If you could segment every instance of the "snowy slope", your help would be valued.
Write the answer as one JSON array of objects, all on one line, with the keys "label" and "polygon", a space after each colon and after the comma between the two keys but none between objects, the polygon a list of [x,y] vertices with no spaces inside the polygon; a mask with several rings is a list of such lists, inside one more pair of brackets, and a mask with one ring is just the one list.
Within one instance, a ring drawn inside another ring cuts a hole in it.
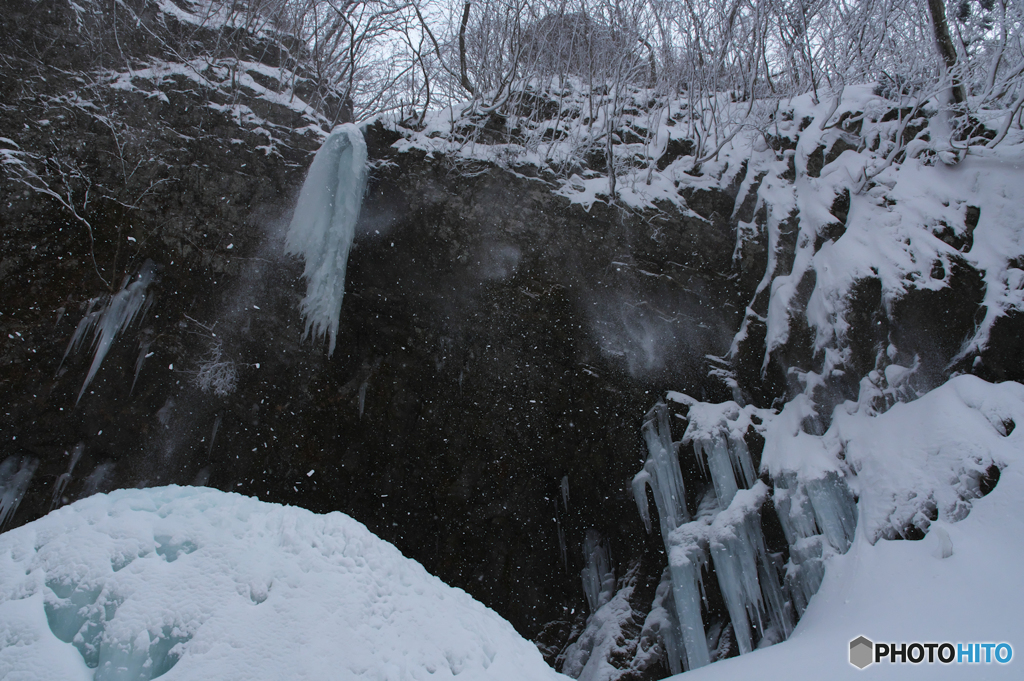
[{"label": "snowy slope", "polygon": [[417,679],[504,680],[564,678],[550,670],[533,644],[521,638],[507,622],[459,589],[450,588],[352,519],[338,512],[324,515],[203,488],[166,487],[143,490],[126,490],[84,499],[0,537],[0,677],[9,681],[111,679],[246,679],[367,679],[382,680]]},{"label": "snowy slope", "polygon": [[[749,678],[794,681],[801,679],[888,678],[1012,679],[1021,677],[1020,651],[1024,650],[1024,598],[1020,569],[1024,556],[1024,435],[1018,427],[1005,436],[1005,425],[1024,416],[1024,388],[1015,383],[989,384],[969,376],[960,376],[912,403],[899,404],[884,414],[844,413],[822,439],[844,442],[847,461],[857,472],[852,483],[858,488],[860,520],[853,545],[845,555],[833,555],[828,561],[823,583],[788,641],[685,673],[686,681]],[[955,523],[939,515],[922,541],[873,540],[874,531],[914,495],[940,500],[943,493],[936,481],[945,480],[950,494],[966,468],[993,460],[1002,470],[999,482],[990,494],[967,505],[969,516]],[[847,663],[849,641],[862,635],[876,642],[1009,642],[1015,649],[1010,664],[874,664],[862,672]],[[949,538],[953,553],[942,559],[944,536]],[[794,436],[786,444],[797,451],[803,447]]]}]

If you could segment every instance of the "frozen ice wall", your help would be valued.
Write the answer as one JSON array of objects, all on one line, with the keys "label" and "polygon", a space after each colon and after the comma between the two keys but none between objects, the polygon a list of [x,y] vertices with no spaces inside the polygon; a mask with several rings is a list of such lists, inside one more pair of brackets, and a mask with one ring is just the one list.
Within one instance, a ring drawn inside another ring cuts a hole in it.
[{"label": "frozen ice wall", "polygon": [[342,124],[333,131],[316,154],[305,181],[286,238],[286,253],[302,257],[305,263],[304,274],[307,284],[306,295],[301,304],[306,335],[329,336],[329,354],[334,353],[344,292],[347,263],[367,181],[367,154],[365,141],[359,128],[353,124]]},{"label": "frozen ice wall", "polygon": [[[747,432],[771,421],[775,413],[733,403],[706,404],[672,392],[668,396],[686,407],[687,428],[680,443],[671,442],[668,405],[660,403],[652,410],[644,427],[649,456],[643,470],[634,478],[634,494],[644,523],[651,528],[645,488],[650,485],[657,507],[668,559],[675,618],[679,629],[666,628],[665,647],[679,658],[669,664],[691,670],[708,664],[724,653],[715,649],[713,631],[721,631],[723,622],[708,621],[706,579],[713,575],[726,606],[738,650],[742,655],[764,644],[783,640],[791,634],[796,613],[801,612],[821,581],[822,535],[836,553],[847,550],[855,530],[855,514],[850,511],[854,501],[844,481],[836,475],[784,479],[774,498],[787,514],[783,522],[796,566],[784,566],[778,555],[769,551],[762,530],[762,514],[771,492],[767,484],[758,479],[746,438]],[[684,481],[678,455],[680,445],[692,445],[695,465],[686,468],[694,478]],[[687,510],[684,489],[688,486],[701,495],[695,518]],[[785,568],[792,568],[789,578],[784,580]]]}]

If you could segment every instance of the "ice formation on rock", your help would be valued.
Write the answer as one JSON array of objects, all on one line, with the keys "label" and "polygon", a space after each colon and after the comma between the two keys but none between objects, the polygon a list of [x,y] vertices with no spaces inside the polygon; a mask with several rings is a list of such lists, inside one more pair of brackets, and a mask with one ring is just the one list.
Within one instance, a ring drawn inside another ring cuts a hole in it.
[{"label": "ice formation on rock", "polygon": [[634,477],[632,486],[636,502],[648,532],[652,531],[646,491],[647,486],[651,488],[658,512],[663,536],[668,536],[671,531],[690,519],[685,502],[685,490],[676,447],[671,439],[668,406],[659,402],[647,415],[642,429],[649,455],[642,470]]},{"label": "ice formation on rock", "polygon": [[334,353],[344,292],[346,271],[367,180],[367,153],[365,141],[359,127],[349,123],[336,127],[315,156],[303,185],[295,211],[287,233],[285,247],[286,253],[304,258],[304,274],[308,289],[300,307],[305,320],[305,336],[329,337],[329,354]]},{"label": "ice formation on rock", "polygon": [[17,510],[39,463],[37,459],[27,456],[14,455],[6,458],[0,465],[0,530]]},{"label": "ice formation on rock", "polygon": [[62,503],[62,496],[70,481],[75,467],[84,452],[85,448],[84,442],[79,442],[72,450],[69,455],[70,459],[67,470],[58,477],[54,485],[54,489],[51,501],[51,510],[55,508]]},{"label": "ice formation on rock", "polygon": [[[669,397],[687,407],[687,429],[680,443],[672,443],[666,404],[660,402],[649,414],[644,429],[649,455],[643,470],[634,478],[634,496],[647,528],[651,528],[645,488],[650,486],[658,508],[666,551],[679,641],[671,641],[672,629],[665,641],[667,651],[675,650],[678,660],[669,664],[693,670],[712,661],[713,638],[719,638],[724,623],[715,623],[718,633],[712,636],[702,610],[706,610],[705,576],[713,573],[729,614],[730,630],[741,655],[761,645],[783,640],[791,634],[796,618],[820,584],[822,575],[822,540],[828,541],[829,550],[840,554],[849,548],[857,524],[853,498],[844,481],[836,474],[784,477],[772,498],[770,487],[758,479],[746,439],[748,430],[773,419],[774,413],[733,403],[706,404],[672,392]],[[677,453],[679,445],[692,445],[698,470],[711,481],[692,521],[686,509],[685,488]],[[762,531],[762,510],[770,497],[780,509],[784,530],[791,547],[790,565],[783,566],[778,556],[769,552]]]},{"label": "ice formation on rock", "polygon": [[606,602],[589,616],[584,630],[576,640],[568,646],[563,654],[562,673],[582,681],[609,681],[620,677],[624,670],[613,665],[611,659],[613,655],[628,659],[630,651],[622,646],[629,637],[625,629],[632,618],[633,611],[629,601],[635,588],[636,568],[625,575],[623,587],[609,596]]},{"label": "ice formation on rock", "polygon": [[106,300],[101,297],[90,299],[85,315],[78,325],[64,354],[64,360],[72,352],[78,350],[91,329],[93,333],[94,357],[77,398],[79,401],[94,378],[115,339],[138,317],[144,314],[152,302],[152,297],[146,295],[146,290],[156,276],[156,265],[148,259],[134,278],[125,277],[121,290]]},{"label": "ice formation on rock", "polygon": [[737,492],[731,504],[716,516],[708,532],[711,555],[718,581],[730,616],[740,653],[749,653],[756,644],[755,633],[760,640],[774,635],[776,641],[788,638],[793,626],[782,591],[777,567],[768,555],[761,529],[761,509],[768,495],[768,487],[758,479],[752,488]]},{"label": "ice formation on rock", "polygon": [[583,551],[584,552],[585,566],[581,572],[581,576],[584,592],[592,615],[611,599],[615,591],[615,574],[611,559],[610,550],[597,531],[590,528],[585,535]]},{"label": "ice formation on rock", "polygon": [[684,659],[688,670],[710,663],[700,607],[701,571],[706,561],[706,553],[698,541],[690,541],[691,535],[685,531],[676,534],[676,529],[689,527],[690,515],[686,507],[685,488],[678,457],[676,444],[671,441],[668,406],[660,401],[647,415],[643,431],[649,455],[643,469],[633,479],[634,497],[649,533],[651,525],[646,488],[650,487],[657,507],[662,534],[669,557],[669,567],[681,641],[666,642],[666,646],[675,649],[678,657],[669,663],[675,667]]}]

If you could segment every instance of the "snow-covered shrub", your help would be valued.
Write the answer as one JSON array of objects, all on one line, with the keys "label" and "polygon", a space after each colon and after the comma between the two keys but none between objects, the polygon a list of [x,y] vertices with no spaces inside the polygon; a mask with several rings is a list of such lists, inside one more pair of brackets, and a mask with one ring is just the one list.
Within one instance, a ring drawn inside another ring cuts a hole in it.
[{"label": "snow-covered shrub", "polygon": [[201,361],[194,377],[194,384],[205,393],[211,392],[219,397],[227,396],[233,392],[237,384],[238,372],[235,362],[225,357],[222,343],[218,341],[213,346],[205,359]]}]

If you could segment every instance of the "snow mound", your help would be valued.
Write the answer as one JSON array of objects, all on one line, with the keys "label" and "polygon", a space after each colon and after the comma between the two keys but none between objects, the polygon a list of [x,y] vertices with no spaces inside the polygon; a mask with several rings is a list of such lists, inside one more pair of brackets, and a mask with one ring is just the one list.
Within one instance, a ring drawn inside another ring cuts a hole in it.
[{"label": "snow mound", "polygon": [[338,512],[324,515],[203,488],[164,487],[144,490],[125,490],[84,499],[0,537],[0,677],[9,681],[195,679],[241,680],[320,679],[366,679],[394,681],[410,679],[510,680],[564,678],[546,666],[538,650],[500,617],[459,589],[449,587],[356,521]]}]

